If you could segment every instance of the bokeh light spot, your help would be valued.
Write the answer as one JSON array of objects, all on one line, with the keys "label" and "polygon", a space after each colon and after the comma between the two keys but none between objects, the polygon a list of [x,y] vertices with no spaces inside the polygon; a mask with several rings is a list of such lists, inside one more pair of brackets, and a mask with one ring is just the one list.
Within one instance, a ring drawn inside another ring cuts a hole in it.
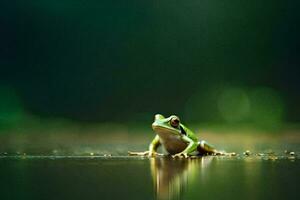
[{"label": "bokeh light spot", "polygon": [[284,115],[284,104],[282,100],[280,95],[274,90],[273,89],[264,87],[265,88],[259,88],[255,89],[249,94],[251,103],[251,119],[257,124],[270,127],[275,127],[280,124],[283,119]]},{"label": "bokeh light spot", "polygon": [[23,107],[18,97],[13,89],[9,87],[5,86],[0,86],[0,128],[3,127],[15,124],[23,119],[24,113]]},{"label": "bokeh light spot", "polygon": [[244,90],[240,88],[225,88],[220,94],[220,95],[218,99],[218,108],[223,119],[228,122],[237,122],[242,121],[246,119],[250,111],[250,102],[248,96]]}]

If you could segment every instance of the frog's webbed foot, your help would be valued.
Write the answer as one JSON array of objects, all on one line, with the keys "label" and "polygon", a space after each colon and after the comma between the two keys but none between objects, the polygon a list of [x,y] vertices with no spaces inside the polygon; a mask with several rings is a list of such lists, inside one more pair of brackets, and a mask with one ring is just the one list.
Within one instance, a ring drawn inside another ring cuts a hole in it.
[{"label": "frog's webbed foot", "polygon": [[145,151],[143,152],[134,152],[128,151],[128,155],[131,156],[146,156],[153,157],[158,156],[162,156],[164,155],[156,152]]},{"label": "frog's webbed foot", "polygon": [[181,157],[186,158],[188,157],[188,154],[186,153],[181,153],[183,152],[179,153],[178,153],[174,155],[171,156],[174,158],[183,158]]},{"label": "frog's webbed foot", "polygon": [[148,157],[154,157],[159,156],[163,156],[165,155],[157,152],[151,152],[153,153],[149,152]]},{"label": "frog's webbed foot", "polygon": [[131,156],[148,156],[149,155],[149,151],[140,152],[136,152],[128,151],[128,155]]}]

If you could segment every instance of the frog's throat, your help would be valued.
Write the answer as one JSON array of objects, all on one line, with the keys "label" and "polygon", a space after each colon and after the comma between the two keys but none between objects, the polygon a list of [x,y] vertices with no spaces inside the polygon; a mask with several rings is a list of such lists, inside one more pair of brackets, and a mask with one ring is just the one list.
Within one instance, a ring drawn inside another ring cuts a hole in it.
[{"label": "frog's throat", "polygon": [[170,133],[175,135],[179,135],[180,134],[180,130],[168,128],[162,126],[152,125],[153,130],[157,133],[166,134],[170,134]]}]

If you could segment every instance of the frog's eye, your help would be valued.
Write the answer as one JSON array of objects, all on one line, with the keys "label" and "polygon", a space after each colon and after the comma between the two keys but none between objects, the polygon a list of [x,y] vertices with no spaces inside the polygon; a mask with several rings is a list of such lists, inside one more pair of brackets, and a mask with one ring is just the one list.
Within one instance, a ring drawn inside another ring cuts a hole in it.
[{"label": "frog's eye", "polygon": [[177,128],[179,125],[180,121],[178,117],[173,117],[172,119],[171,117],[170,123],[172,127]]}]

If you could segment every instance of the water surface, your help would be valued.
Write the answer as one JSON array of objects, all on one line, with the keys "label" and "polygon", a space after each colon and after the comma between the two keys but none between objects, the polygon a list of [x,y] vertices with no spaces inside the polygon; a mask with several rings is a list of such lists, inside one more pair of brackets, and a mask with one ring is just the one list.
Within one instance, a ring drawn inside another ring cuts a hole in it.
[{"label": "water surface", "polygon": [[66,157],[46,156],[17,156],[15,157],[1,157],[0,163],[1,185],[1,194],[4,199],[125,199],[197,199],[201,198],[208,199],[296,199],[300,197],[298,190],[300,170],[299,159],[263,159],[255,157],[205,157],[194,159],[149,158],[129,157],[98,157],[70,156]]}]

